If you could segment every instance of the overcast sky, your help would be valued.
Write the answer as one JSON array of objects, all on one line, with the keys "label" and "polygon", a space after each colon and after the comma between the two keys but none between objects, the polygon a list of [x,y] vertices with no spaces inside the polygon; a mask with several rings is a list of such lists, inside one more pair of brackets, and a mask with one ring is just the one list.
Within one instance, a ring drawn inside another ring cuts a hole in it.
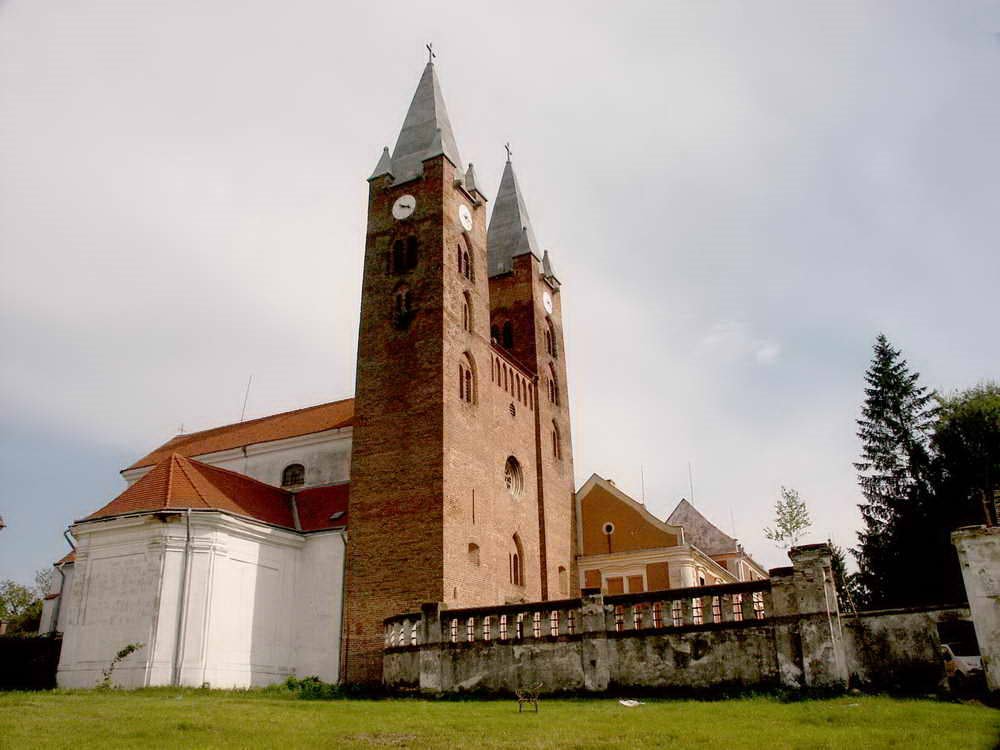
[{"label": "overcast sky", "polygon": [[431,42],[459,147],[489,195],[496,192],[508,139],[539,243],[550,250],[562,285],[577,484],[596,471],[639,498],[643,470],[649,510],[664,517],[689,489],[688,463],[694,472],[695,505],[768,566],[784,562],[762,534],[781,484],[797,488],[810,505],[814,537],[851,545],[859,525],[855,427],[872,341],[883,330],[930,386],[947,391],[1000,375],[998,310],[1000,197],[1000,4],[991,3],[424,3],[0,0],[0,515],[0,576],[24,580],[65,552],[62,529],[122,491],[118,470],[175,434],[238,421],[247,378],[254,375],[247,416],[257,416],[353,395],[368,176],[384,145],[393,145]]}]

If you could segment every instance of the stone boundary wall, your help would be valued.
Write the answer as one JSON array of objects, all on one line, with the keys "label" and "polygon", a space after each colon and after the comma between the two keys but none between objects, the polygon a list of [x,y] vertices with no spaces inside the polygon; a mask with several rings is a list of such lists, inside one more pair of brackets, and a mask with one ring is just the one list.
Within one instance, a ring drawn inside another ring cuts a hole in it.
[{"label": "stone boundary wall", "polygon": [[879,690],[931,693],[943,687],[945,675],[940,649],[942,643],[938,626],[948,629],[956,624],[965,623],[972,627],[969,606],[957,605],[944,605],[937,607],[911,608],[863,612],[842,617],[848,671],[851,685],[869,690]]},{"label": "stone boundary wall", "polygon": [[383,682],[391,688],[415,688],[431,693],[481,690],[503,692],[539,686],[542,692],[576,691],[599,692],[618,687],[662,689],[702,689],[724,687],[845,687],[848,673],[830,562],[830,548],[826,544],[798,547],[789,552],[793,566],[771,570],[771,580],[613,596],[588,591],[583,598],[451,611],[436,603],[424,605],[421,612],[386,619]]}]

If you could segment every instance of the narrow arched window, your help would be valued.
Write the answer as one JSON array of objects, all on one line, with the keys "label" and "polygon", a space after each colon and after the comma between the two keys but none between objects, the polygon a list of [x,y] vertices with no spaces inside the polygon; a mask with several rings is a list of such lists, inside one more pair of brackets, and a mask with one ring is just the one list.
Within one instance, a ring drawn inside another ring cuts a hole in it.
[{"label": "narrow arched window", "polygon": [[460,243],[457,247],[457,264],[458,272],[464,275],[463,265],[464,249]]},{"label": "narrow arched window", "polygon": [[466,403],[474,403],[476,399],[475,392],[475,380],[474,369],[468,354],[464,354],[459,364],[459,394],[460,400]]},{"label": "narrow arched window", "polygon": [[418,242],[416,236],[411,236],[407,238],[406,255],[406,271],[415,268],[417,264],[418,254]]},{"label": "narrow arched window", "polygon": [[510,582],[517,586],[525,586],[524,565],[524,554],[522,545],[518,535],[514,534],[512,540],[512,548],[510,554]]},{"label": "narrow arched window", "polygon": [[391,267],[392,273],[402,273],[406,267],[406,246],[403,240],[399,239],[393,243]]},{"label": "narrow arched window", "polygon": [[513,330],[511,322],[509,320],[504,322],[502,329],[502,344],[506,349],[511,349],[513,345]]},{"label": "narrow arched window", "polygon": [[558,405],[560,401],[559,390],[555,370],[550,363],[549,370],[549,399],[551,403]]},{"label": "narrow arched window", "polygon": [[464,267],[463,274],[466,278],[471,280],[472,276],[471,268],[470,259],[469,253],[467,251],[463,253],[463,265]]},{"label": "narrow arched window", "polygon": [[400,284],[395,289],[393,295],[391,320],[394,326],[398,329],[404,329],[408,326],[413,314],[411,294],[409,288],[406,284]]},{"label": "narrow arched window", "polygon": [[500,343],[500,331],[497,325],[491,325],[491,339],[493,343]]},{"label": "narrow arched window", "polygon": [[466,292],[463,297],[463,329],[470,332],[472,331],[472,315],[471,298],[468,292]]},{"label": "narrow arched window", "polygon": [[303,484],[305,480],[305,470],[303,465],[297,463],[289,465],[283,470],[281,484],[282,487],[292,487]]},{"label": "narrow arched window", "polygon": [[553,458],[560,459],[562,458],[561,445],[561,439],[560,432],[556,423],[553,421],[551,434]]},{"label": "narrow arched window", "polygon": [[556,336],[554,326],[550,318],[546,318],[544,336],[546,353],[554,358],[557,358]]}]

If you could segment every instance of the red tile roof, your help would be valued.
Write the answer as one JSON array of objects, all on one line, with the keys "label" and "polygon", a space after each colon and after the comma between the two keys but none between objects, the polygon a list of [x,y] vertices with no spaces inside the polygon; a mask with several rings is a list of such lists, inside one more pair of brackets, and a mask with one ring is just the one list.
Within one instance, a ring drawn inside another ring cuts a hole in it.
[{"label": "red tile roof", "polygon": [[[132,513],[172,509],[217,510],[251,518],[272,525],[292,529],[296,528],[291,501],[293,494],[238,473],[210,465],[173,453],[159,462],[151,470],[104,507],[86,517],[86,521]],[[346,526],[349,484],[309,488],[295,494],[302,532]],[[339,512],[344,513],[333,520],[329,517]]]},{"label": "red tile roof", "polygon": [[154,465],[175,453],[188,457],[204,455],[209,453],[334,429],[352,426],[354,418],[354,398],[342,400],[272,415],[248,421],[177,436],[129,466],[130,469]]},{"label": "red tile roof", "polygon": [[348,519],[347,512],[348,508],[349,484],[344,484],[311,488],[298,492],[295,497],[300,524],[302,531],[309,531],[346,526]]},{"label": "red tile roof", "polygon": [[69,563],[74,563],[76,558],[76,553],[75,549],[73,549],[57,561],[53,565],[58,566]]}]

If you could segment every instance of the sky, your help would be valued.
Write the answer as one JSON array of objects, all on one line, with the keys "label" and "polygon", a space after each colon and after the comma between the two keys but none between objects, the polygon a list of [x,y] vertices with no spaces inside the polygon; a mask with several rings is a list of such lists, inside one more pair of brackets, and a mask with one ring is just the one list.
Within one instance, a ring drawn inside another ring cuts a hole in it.
[{"label": "sky", "polygon": [[433,41],[437,69],[461,153],[490,197],[497,190],[508,140],[537,238],[550,251],[562,288],[576,485],[596,471],[664,517],[694,486],[694,504],[767,566],[784,565],[784,553],[762,537],[782,485],[799,490],[815,521],[806,540],[852,545],[859,527],[856,426],[873,339],[883,331],[930,387],[946,392],[1000,376],[998,317],[1000,182],[1000,4],[899,2],[441,3],[428,2],[0,0],[0,516],[0,577],[25,581],[67,551],[62,530],[124,489],[118,470],[176,434],[238,421],[249,376],[248,418],[353,395],[368,177],[385,145],[392,146]]}]

